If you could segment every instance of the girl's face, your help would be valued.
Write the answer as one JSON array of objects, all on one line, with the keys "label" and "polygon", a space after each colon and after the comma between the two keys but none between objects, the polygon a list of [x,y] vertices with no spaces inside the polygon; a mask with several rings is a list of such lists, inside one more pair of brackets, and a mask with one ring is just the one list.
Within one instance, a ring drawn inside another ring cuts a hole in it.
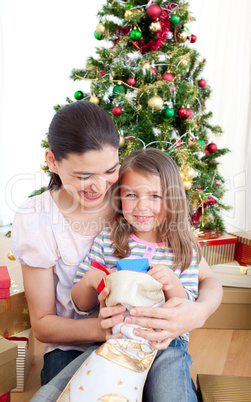
[{"label": "girl's face", "polygon": [[[64,159],[59,162],[54,159],[54,166],[52,166],[48,163],[50,170],[59,175],[64,189],[71,196],[73,204],[71,206],[72,209],[74,203],[77,209],[80,205],[84,207],[84,210],[95,209],[101,207],[108,189],[118,180],[119,165],[118,150],[111,146],[107,146],[100,150],[91,150],[79,155],[77,154],[69,154],[66,159]],[[46,151],[49,152],[54,156],[50,150]]]},{"label": "girl's face", "polygon": [[133,226],[135,235],[143,240],[151,242],[158,242],[156,229],[163,221],[166,215],[164,208],[163,197],[163,190],[160,177],[155,175],[150,175],[146,176],[138,172],[132,170],[125,173],[122,179],[120,193],[122,205],[122,210],[124,218]]}]

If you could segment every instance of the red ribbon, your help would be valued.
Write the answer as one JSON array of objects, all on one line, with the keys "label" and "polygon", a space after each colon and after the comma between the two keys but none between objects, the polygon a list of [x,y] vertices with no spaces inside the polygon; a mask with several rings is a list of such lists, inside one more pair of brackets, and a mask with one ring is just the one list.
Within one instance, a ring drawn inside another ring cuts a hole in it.
[{"label": "red ribbon", "polygon": [[[110,275],[110,273],[104,266],[99,263],[95,261],[91,261],[91,266],[95,268],[99,269],[106,273],[106,275]],[[97,288],[98,293],[102,293],[100,292],[104,289],[105,285],[104,279],[102,279],[99,284]]]},{"label": "red ribbon", "polygon": [[29,347],[29,338],[25,337],[21,337],[12,336],[4,338],[11,341],[26,341],[27,343],[27,347]]}]

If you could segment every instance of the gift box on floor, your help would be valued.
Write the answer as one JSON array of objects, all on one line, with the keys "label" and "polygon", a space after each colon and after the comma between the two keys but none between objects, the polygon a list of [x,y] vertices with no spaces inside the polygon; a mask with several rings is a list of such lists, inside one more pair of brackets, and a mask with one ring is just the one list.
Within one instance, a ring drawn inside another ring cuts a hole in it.
[{"label": "gift box on floor", "polygon": [[34,354],[34,338],[31,327],[30,329],[23,331],[19,333],[14,336],[7,338],[16,344],[17,348],[16,371],[16,388],[13,389],[12,392],[22,392],[25,390],[25,386],[27,381],[30,369]]},{"label": "gift box on floor", "polygon": [[0,396],[0,402],[10,402],[10,392],[6,393],[5,394]]},{"label": "gift box on floor", "polygon": [[16,387],[16,365],[17,351],[17,347],[14,343],[9,341],[4,338],[0,337],[0,395],[6,394],[11,390]]},{"label": "gift box on floor", "polygon": [[232,402],[251,401],[251,377],[226,376],[216,375],[203,374],[199,374],[197,378],[198,380],[198,400],[201,402],[217,402],[219,401]]},{"label": "gift box on floor", "polygon": [[237,237],[233,235],[225,234],[216,231],[210,230],[205,230],[199,234],[198,239],[199,243],[201,246],[203,255],[209,265],[220,264],[230,262],[234,260],[235,248],[237,241]]},{"label": "gift box on floor", "polygon": [[11,297],[10,296],[10,288],[11,282],[9,274],[6,266],[0,266],[0,299],[7,298]]},{"label": "gift box on floor", "polygon": [[245,264],[251,265],[251,231],[246,231],[242,232],[236,232],[231,234],[237,236],[237,242],[235,250],[235,255],[234,259],[239,262]]},{"label": "gift box on floor", "polygon": [[23,286],[12,280],[11,279],[10,297],[5,299],[0,299],[0,335],[4,337],[8,337],[31,327],[29,314],[27,302],[25,295]]},{"label": "gift box on floor", "polygon": [[243,265],[236,261],[223,264],[211,265],[211,268],[214,274],[221,284],[225,286],[238,287],[251,288],[251,266]]},{"label": "gift box on floor", "polygon": [[223,286],[223,298],[222,302],[220,306],[215,313],[210,316],[202,328],[234,329],[251,329],[251,289],[247,288],[227,287]]}]

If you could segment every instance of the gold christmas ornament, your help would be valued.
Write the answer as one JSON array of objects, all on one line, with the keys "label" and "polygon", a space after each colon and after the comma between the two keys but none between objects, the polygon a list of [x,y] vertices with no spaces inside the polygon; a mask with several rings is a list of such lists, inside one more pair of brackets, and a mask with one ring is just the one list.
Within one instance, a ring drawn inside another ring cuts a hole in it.
[{"label": "gold christmas ornament", "polygon": [[146,69],[150,70],[151,68],[151,66],[149,62],[145,63],[141,66],[145,69]]},{"label": "gold christmas ornament", "polygon": [[15,258],[11,251],[12,250],[10,250],[7,255],[9,260],[14,261],[15,261]]},{"label": "gold christmas ornament", "polygon": [[153,32],[157,32],[161,30],[162,29],[161,24],[159,21],[155,21],[151,23],[149,27],[150,31]]},{"label": "gold christmas ornament", "polygon": [[183,171],[180,171],[180,174],[183,182],[185,179],[185,175]]},{"label": "gold christmas ornament", "polygon": [[196,174],[195,170],[191,167],[187,169],[187,176],[188,178],[193,179],[194,178]]},{"label": "gold christmas ornament", "polygon": [[192,185],[192,182],[187,180],[184,180],[183,182],[184,188],[186,191],[190,189],[191,189]]},{"label": "gold christmas ornament", "polygon": [[124,136],[120,135],[119,136],[119,149],[123,147],[125,144],[125,140]]},{"label": "gold christmas ornament", "polygon": [[128,18],[133,15],[133,12],[132,11],[128,9],[128,10],[125,11],[124,17],[127,18]]},{"label": "gold christmas ornament", "polygon": [[97,106],[100,102],[100,100],[97,96],[93,95],[94,96],[91,96],[89,101],[92,103],[96,104]]},{"label": "gold christmas ornament", "polygon": [[99,23],[96,27],[96,31],[99,35],[103,35],[105,32],[105,26],[101,23]]},{"label": "gold christmas ornament", "polygon": [[163,105],[163,100],[160,96],[156,95],[153,96],[153,97],[148,100],[148,105],[149,109],[150,109],[154,112],[155,112],[161,109]]},{"label": "gold christmas ornament", "polygon": [[189,62],[185,59],[181,61],[181,65],[184,66],[186,66],[188,63]]},{"label": "gold christmas ornament", "polygon": [[187,38],[188,34],[186,30],[182,31],[177,34],[177,38],[180,43],[183,43],[187,41]]},{"label": "gold christmas ornament", "polygon": [[49,169],[49,168],[46,162],[47,161],[44,161],[40,163],[40,168],[44,171],[50,170]]}]

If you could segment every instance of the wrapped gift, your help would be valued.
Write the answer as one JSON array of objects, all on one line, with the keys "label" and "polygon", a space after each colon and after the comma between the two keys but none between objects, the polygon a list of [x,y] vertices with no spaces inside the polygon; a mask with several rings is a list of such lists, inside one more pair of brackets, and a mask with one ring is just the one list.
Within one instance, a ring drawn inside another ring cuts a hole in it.
[{"label": "wrapped gift", "polygon": [[227,263],[223,264],[211,265],[211,268],[215,275],[222,285],[226,286],[237,287],[251,288],[251,266],[242,265],[237,261]]},{"label": "wrapped gift", "polygon": [[247,401],[251,401],[251,377],[226,376],[218,375],[202,374],[198,374],[198,399],[200,402],[221,401],[234,402]]},{"label": "wrapped gift", "polygon": [[29,314],[27,302],[24,291],[23,285],[19,284],[12,280],[11,279],[10,297],[6,299],[0,299],[0,335],[6,337],[10,336],[22,331],[31,327]]},{"label": "wrapped gift", "polygon": [[14,392],[23,392],[27,381],[30,369],[34,354],[34,338],[31,327],[30,329],[23,331],[19,333],[14,336],[7,338],[16,344],[17,348],[16,371],[16,388],[11,391]]},{"label": "wrapped gift", "polygon": [[0,266],[0,299],[7,298],[11,297],[10,296],[10,286],[11,282],[9,274],[6,266]]},{"label": "wrapped gift", "polygon": [[217,231],[209,230],[205,230],[199,234],[198,239],[199,243],[202,248],[203,255],[209,265],[220,264],[230,262],[234,260],[235,248],[237,241],[237,237],[233,235],[225,234]]},{"label": "wrapped gift", "polygon": [[17,346],[13,342],[9,341],[4,338],[0,337],[0,395],[6,394],[11,390],[16,387],[16,366],[17,350]]},{"label": "wrapped gift", "polygon": [[10,402],[10,392],[6,393],[5,394],[0,396],[0,402]]},{"label": "wrapped gift", "polygon": [[235,260],[241,263],[251,265],[251,231],[245,231],[241,232],[236,232],[231,234],[237,236],[237,242],[235,250]]},{"label": "wrapped gift", "polygon": [[210,316],[202,328],[232,329],[238,329],[251,330],[251,289],[247,288],[227,287],[223,286],[223,298],[222,302],[220,306],[215,313]]}]

